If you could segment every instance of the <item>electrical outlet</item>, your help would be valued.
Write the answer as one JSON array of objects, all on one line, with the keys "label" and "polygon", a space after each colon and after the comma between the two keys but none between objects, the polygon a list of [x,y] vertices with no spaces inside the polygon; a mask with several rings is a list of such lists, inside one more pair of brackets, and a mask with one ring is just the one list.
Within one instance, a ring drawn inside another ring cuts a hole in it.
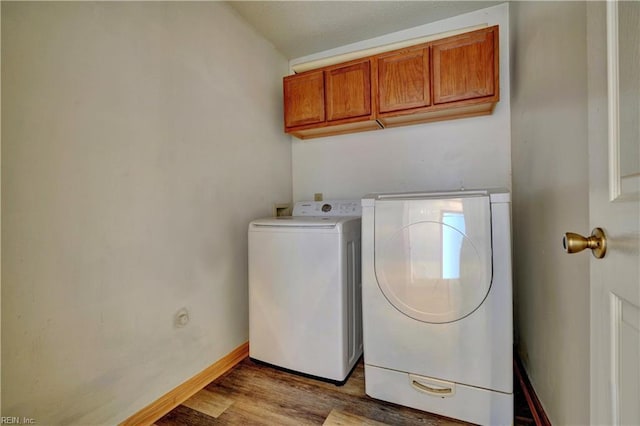
[{"label": "electrical outlet", "polygon": [[292,215],[291,204],[287,203],[280,203],[282,204],[275,203],[273,206],[273,216],[276,217],[286,216],[290,216]]},{"label": "electrical outlet", "polygon": [[178,328],[182,328],[188,324],[190,319],[189,314],[187,308],[181,308],[174,316],[174,326]]}]

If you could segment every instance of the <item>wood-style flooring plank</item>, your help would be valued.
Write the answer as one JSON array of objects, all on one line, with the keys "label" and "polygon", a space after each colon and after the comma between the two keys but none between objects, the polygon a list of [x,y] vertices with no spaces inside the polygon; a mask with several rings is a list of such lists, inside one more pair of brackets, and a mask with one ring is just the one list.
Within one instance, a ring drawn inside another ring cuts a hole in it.
[{"label": "wood-style flooring plank", "polygon": [[330,413],[323,424],[323,426],[390,426],[385,424],[369,419],[358,416],[342,411],[334,409]]},{"label": "wood-style flooring plank", "polygon": [[[188,426],[221,425],[292,426],[334,424],[352,425],[356,424],[379,425],[416,425],[439,426],[464,425],[465,423],[401,406],[373,399],[365,395],[364,386],[364,367],[361,359],[344,387],[286,372],[245,359],[232,370],[208,385],[205,390],[219,398],[223,398],[232,402],[217,418],[183,406],[178,407],[157,422],[158,426],[184,425]],[[330,423],[338,421],[344,423]]]},{"label": "wood-style flooring plank", "polygon": [[190,398],[181,405],[183,405],[192,409],[216,418],[220,416],[234,401],[221,395],[220,394],[203,389]]},{"label": "wood-style flooring plank", "polygon": [[158,426],[192,426],[215,425],[225,424],[220,422],[216,423],[217,419],[200,412],[187,407],[183,405],[180,405],[174,409],[159,420],[154,423]]}]

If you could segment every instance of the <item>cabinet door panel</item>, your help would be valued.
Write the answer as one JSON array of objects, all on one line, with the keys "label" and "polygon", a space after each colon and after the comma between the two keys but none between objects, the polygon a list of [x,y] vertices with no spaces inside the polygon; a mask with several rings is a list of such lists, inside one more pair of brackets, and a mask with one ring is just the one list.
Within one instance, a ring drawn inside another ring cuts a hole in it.
[{"label": "cabinet door panel", "polygon": [[493,96],[496,92],[495,71],[497,53],[494,49],[494,41],[497,41],[497,28],[492,28],[488,30],[481,30],[437,41],[432,44],[433,78],[433,88],[434,104],[438,104],[489,96]]},{"label": "cabinet door panel", "polygon": [[427,47],[407,52],[401,52],[379,58],[377,63],[378,67],[378,79],[379,109],[381,113],[427,106],[430,104],[429,49]]},{"label": "cabinet door panel", "polygon": [[331,67],[326,70],[325,78],[326,92],[326,104],[327,120],[332,121],[357,117],[366,116],[371,114],[371,87],[370,64],[368,59],[366,61],[347,66]]},{"label": "cabinet door panel", "polygon": [[325,118],[324,91],[324,75],[322,70],[313,72],[290,76],[284,78],[284,102],[285,128],[324,122]]}]

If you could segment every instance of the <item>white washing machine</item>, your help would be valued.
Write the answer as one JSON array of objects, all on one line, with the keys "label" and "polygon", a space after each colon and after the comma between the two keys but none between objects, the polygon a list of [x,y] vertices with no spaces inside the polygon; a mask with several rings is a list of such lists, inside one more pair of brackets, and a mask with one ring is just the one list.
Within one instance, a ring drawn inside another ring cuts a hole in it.
[{"label": "white washing machine", "polygon": [[337,383],[344,383],[362,353],[361,256],[361,200],[347,200],[345,201],[299,202],[294,205],[293,216],[259,219],[250,223],[248,232],[249,250],[249,311],[250,357],[272,365]]},{"label": "white washing machine", "polygon": [[512,293],[510,195],[507,191],[467,191],[430,193],[378,194],[367,196],[362,200],[362,228],[363,308],[365,377],[366,394],[375,398],[474,423],[490,425],[511,425],[513,421],[512,332]]}]

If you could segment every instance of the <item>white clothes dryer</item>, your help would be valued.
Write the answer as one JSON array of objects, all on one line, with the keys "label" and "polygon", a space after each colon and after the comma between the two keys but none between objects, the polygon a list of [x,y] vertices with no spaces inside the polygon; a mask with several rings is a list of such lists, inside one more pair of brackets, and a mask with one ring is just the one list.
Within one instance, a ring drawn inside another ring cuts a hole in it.
[{"label": "white clothes dryer", "polygon": [[340,384],[344,382],[362,354],[361,249],[361,200],[318,201],[299,202],[294,205],[293,216],[266,218],[252,221],[248,229],[249,277],[249,322],[250,358],[289,370]]},{"label": "white clothes dryer", "polygon": [[378,194],[366,196],[362,201],[363,324],[366,394],[375,398],[474,423],[492,425],[511,425],[513,420],[512,331],[512,295],[510,195],[506,190],[467,191],[429,193]]}]

